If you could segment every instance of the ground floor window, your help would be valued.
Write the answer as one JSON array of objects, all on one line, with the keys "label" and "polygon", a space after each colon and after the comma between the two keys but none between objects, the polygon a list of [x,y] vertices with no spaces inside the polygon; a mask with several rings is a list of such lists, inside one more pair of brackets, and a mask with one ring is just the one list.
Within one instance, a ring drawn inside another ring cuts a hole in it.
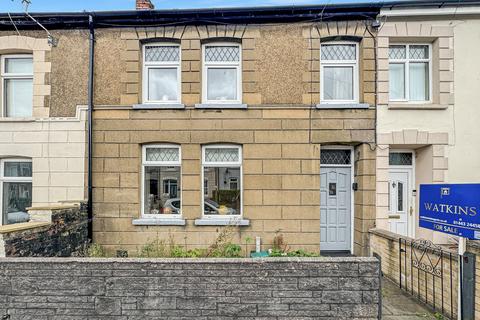
[{"label": "ground floor window", "polygon": [[242,178],[242,151],[240,146],[230,145],[210,145],[204,147],[202,151],[203,188],[202,192],[203,198],[203,212],[204,216],[223,216],[240,215],[242,206],[241,200],[242,188],[241,182]]},{"label": "ground floor window", "polygon": [[142,157],[143,177],[143,216],[160,218],[175,217],[181,214],[181,166],[180,147],[175,145],[148,145],[143,147]]},{"label": "ground floor window", "polygon": [[1,201],[2,225],[4,225],[25,222],[29,221],[29,216],[26,209],[32,205],[32,164],[31,160],[21,159],[6,159],[4,160],[0,160],[0,187]]}]

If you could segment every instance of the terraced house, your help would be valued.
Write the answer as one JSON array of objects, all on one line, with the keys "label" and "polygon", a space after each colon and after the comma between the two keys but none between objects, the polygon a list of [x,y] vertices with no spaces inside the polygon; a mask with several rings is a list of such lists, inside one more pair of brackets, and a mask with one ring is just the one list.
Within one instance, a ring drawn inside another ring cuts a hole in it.
[{"label": "terraced house", "polygon": [[[37,14],[35,19],[49,30],[49,35],[25,15],[3,16],[1,28],[2,77],[5,93],[0,150],[3,189],[2,210],[5,224],[10,223],[9,216],[21,216],[27,206],[52,205],[59,201],[89,199],[91,204],[93,240],[111,250],[135,251],[151,239],[170,239],[189,248],[203,247],[212,242],[221,226],[235,224],[237,243],[245,243],[247,238],[260,237],[263,244],[269,245],[279,233],[290,247],[315,251],[332,250],[366,254],[366,233],[375,221],[375,20],[380,8],[368,5],[330,5],[326,6],[164,11],[154,10],[148,1],[137,1],[137,11],[64,14]],[[91,127],[85,130],[85,104],[90,107]]]},{"label": "terraced house", "polygon": [[[244,243],[247,237],[261,237],[262,243],[271,244],[275,235],[281,233],[289,246],[313,251],[326,250],[365,252],[365,233],[374,221],[374,192],[375,154],[368,144],[374,142],[375,95],[373,21],[377,10],[366,7],[333,6],[266,10],[256,8],[216,10],[182,11],[180,20],[193,21],[187,24],[169,16],[173,13],[158,11],[138,11],[121,18],[135,21],[134,27],[96,30],[95,99],[93,117],[93,181],[94,239],[108,248],[134,250],[140,245],[157,236],[190,247],[204,247],[215,239],[219,227],[234,223],[238,229],[236,242]],[[324,21],[304,21],[318,16],[323,10]],[[117,15],[105,16],[96,19],[121,19]],[[145,27],[141,22],[148,26],[157,20],[158,27]]]},{"label": "terraced house", "polygon": [[475,125],[457,126],[455,116],[467,123],[476,119],[468,114],[476,114],[469,101],[474,101],[475,74],[466,75],[469,64],[468,35],[476,26],[474,1],[391,2],[380,4],[336,4],[309,6],[184,10],[155,10],[149,1],[136,1],[137,10],[116,12],[32,14],[35,20],[24,14],[0,15],[1,116],[0,121],[0,204],[2,216],[0,231],[9,230],[7,225],[38,219],[27,208],[48,210],[67,202],[88,200],[91,238],[110,251],[125,250],[133,253],[148,242],[156,239],[174,242],[188,248],[205,247],[214,241],[222,227],[234,225],[236,243],[246,244],[257,237],[268,248],[279,234],[291,249],[301,248],[311,251],[338,251],[364,255],[368,254],[368,231],[374,226],[404,236],[428,238],[444,244],[448,239],[417,228],[416,190],[420,182],[473,182],[471,171],[479,166],[476,157],[465,158]]}]

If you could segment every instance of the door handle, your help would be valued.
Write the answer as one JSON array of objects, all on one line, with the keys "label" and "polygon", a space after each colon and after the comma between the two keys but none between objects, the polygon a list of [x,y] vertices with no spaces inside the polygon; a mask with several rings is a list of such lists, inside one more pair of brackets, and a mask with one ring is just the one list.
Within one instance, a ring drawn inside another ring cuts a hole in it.
[{"label": "door handle", "polygon": [[409,211],[410,216],[414,215],[413,214],[413,208],[411,205]]}]

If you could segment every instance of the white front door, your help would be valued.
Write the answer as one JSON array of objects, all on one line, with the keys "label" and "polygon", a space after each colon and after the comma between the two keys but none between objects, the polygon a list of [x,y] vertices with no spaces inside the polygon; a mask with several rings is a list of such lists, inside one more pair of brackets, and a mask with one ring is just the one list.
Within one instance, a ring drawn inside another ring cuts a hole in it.
[{"label": "white front door", "polygon": [[351,167],[322,167],[320,181],[320,208],[321,212],[320,233],[321,242],[320,247],[320,251],[351,251],[351,245]]},{"label": "white front door", "polygon": [[391,169],[389,176],[389,221],[390,231],[405,236],[409,236],[411,224],[409,217],[412,212],[410,196],[411,192],[411,170],[408,169],[396,170]]}]

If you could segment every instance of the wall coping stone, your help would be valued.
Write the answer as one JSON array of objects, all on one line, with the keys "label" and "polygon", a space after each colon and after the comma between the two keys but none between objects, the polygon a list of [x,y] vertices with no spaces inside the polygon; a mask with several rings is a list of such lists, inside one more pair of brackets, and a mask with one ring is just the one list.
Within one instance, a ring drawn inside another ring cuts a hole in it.
[{"label": "wall coping stone", "polygon": [[39,211],[58,210],[69,209],[76,208],[80,207],[80,203],[73,203],[71,204],[58,204],[46,206],[31,207],[27,208],[26,207],[27,211]]},{"label": "wall coping stone", "polygon": [[71,264],[78,263],[120,263],[166,263],[191,264],[199,263],[203,264],[207,263],[212,264],[236,264],[240,263],[245,264],[282,263],[302,262],[303,263],[379,263],[378,259],[374,257],[277,257],[255,258],[94,258],[72,257],[65,258],[51,257],[10,257],[8,258],[0,258],[0,263],[51,263],[67,263]]},{"label": "wall coping stone", "polygon": [[37,228],[47,226],[51,224],[50,222],[39,222],[29,221],[31,222],[19,223],[13,224],[0,226],[0,234],[10,233],[20,231]]},{"label": "wall coping stone", "polygon": [[[369,234],[373,234],[383,238],[397,242],[398,242],[400,238],[406,240],[410,243],[419,239],[412,238],[407,236],[402,236],[400,235],[387,230],[378,228],[374,228],[369,230]],[[440,245],[439,245],[444,253],[444,254],[453,253],[455,254],[459,251]]]}]

